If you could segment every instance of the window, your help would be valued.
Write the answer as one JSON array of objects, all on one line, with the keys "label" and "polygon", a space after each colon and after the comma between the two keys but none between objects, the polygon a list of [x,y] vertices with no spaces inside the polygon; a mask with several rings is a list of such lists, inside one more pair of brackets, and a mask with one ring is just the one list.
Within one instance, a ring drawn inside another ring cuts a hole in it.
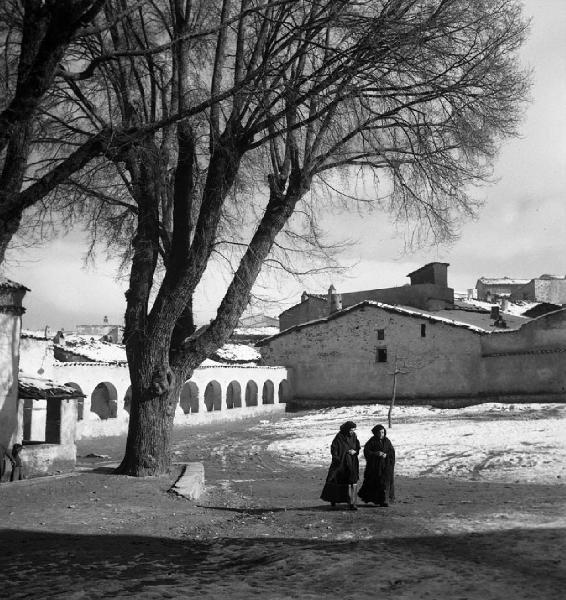
[{"label": "window", "polygon": [[379,363],[387,362],[387,349],[385,348],[378,348],[376,354],[376,362],[381,362]]},{"label": "window", "polygon": [[426,324],[421,324],[421,337],[426,337]]},{"label": "window", "polygon": [[378,329],[377,332],[377,339],[380,340],[384,340],[385,334],[385,330],[383,329]]}]

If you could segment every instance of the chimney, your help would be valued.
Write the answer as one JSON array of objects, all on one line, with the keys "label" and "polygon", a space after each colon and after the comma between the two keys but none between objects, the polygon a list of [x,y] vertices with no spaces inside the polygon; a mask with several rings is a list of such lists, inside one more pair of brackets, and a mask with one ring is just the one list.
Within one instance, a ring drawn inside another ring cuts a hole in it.
[{"label": "chimney", "polygon": [[501,299],[501,312],[503,312],[507,311],[509,304],[509,299],[505,297]]},{"label": "chimney", "polygon": [[490,319],[495,320],[495,321],[499,319],[500,313],[500,307],[497,305],[493,306],[491,306],[490,317]]},{"label": "chimney", "polygon": [[329,314],[331,314],[342,309],[342,302],[341,295],[336,293],[335,287],[331,284],[328,290],[328,304]]}]

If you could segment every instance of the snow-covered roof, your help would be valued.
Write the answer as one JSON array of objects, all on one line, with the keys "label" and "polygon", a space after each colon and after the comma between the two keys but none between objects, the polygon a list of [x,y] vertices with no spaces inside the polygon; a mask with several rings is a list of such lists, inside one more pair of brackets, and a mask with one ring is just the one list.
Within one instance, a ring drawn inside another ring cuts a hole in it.
[{"label": "snow-covered roof", "polygon": [[75,355],[81,356],[90,361],[101,362],[127,362],[125,346],[108,342],[97,340],[90,336],[84,335],[73,334],[64,336],[60,343],[54,346]]},{"label": "snow-covered roof", "polygon": [[54,399],[77,398],[84,397],[83,393],[68,385],[57,383],[52,380],[36,377],[20,373],[18,376],[18,396],[22,399]]},{"label": "snow-covered roof", "polygon": [[475,333],[482,334],[490,333],[485,328],[476,326],[465,322],[443,317],[439,317],[435,315],[415,309],[397,306],[376,301],[366,300],[356,304],[335,312],[325,317],[299,324],[289,328],[277,334],[259,341],[256,345],[260,346],[264,345],[272,340],[289,333],[308,327],[342,317],[350,312],[366,307],[372,307],[379,308],[386,311],[414,318],[425,319],[430,322],[437,322],[460,328],[466,329]]},{"label": "snow-covered roof", "polygon": [[[539,302],[517,301],[513,302],[508,300],[504,309],[502,307],[500,311],[504,315],[522,316],[527,311],[540,304]],[[479,309],[484,309],[488,312],[495,306],[499,306],[496,303],[484,301],[476,299],[462,299],[458,301],[458,305],[467,305],[471,307],[476,307]]]},{"label": "snow-covered roof", "polygon": [[50,340],[52,337],[46,337],[45,330],[34,330],[22,329],[21,334],[21,338],[24,338],[40,340]]},{"label": "snow-covered roof", "polygon": [[505,277],[501,278],[494,278],[480,277],[477,281],[485,285],[525,285],[533,279],[521,279]]},{"label": "snow-covered roof", "polygon": [[[125,346],[98,340],[86,335],[73,334],[64,337],[60,344],[55,344],[55,347],[78,357],[84,357],[87,361],[106,364],[127,363]],[[252,347],[242,344],[228,343],[215,352],[214,358],[210,361],[210,365],[230,362],[239,363],[256,363],[261,357],[259,352]]]},{"label": "snow-covered roof", "polygon": [[27,287],[19,283],[13,281],[5,277],[1,276],[0,277],[0,288],[9,289],[24,289],[28,291],[31,291]]},{"label": "snow-covered roof", "polygon": [[226,344],[215,352],[214,357],[218,359],[222,362],[254,363],[261,359],[261,355],[255,348],[242,344],[235,344],[229,343]]},{"label": "snow-covered roof", "polygon": [[233,335],[238,336],[261,336],[266,337],[275,334],[279,332],[279,327],[268,326],[264,327],[239,327],[234,330]]}]

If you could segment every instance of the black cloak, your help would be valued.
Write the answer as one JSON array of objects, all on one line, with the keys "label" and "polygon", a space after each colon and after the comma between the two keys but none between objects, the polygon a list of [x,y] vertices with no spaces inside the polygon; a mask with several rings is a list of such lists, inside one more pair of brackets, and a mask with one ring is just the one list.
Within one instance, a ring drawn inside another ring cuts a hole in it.
[{"label": "black cloak", "polygon": [[[386,430],[383,426],[379,425],[372,429],[373,437],[364,445],[364,455],[366,459],[366,466],[364,474],[364,481],[357,495],[365,502],[372,502],[376,504],[385,504],[389,501],[394,501],[394,479],[395,451],[393,446],[390,441],[386,436]],[[379,439],[379,430],[383,430],[385,433],[384,439]],[[379,456],[380,451],[386,454],[385,458]]]},{"label": "black cloak", "polygon": [[[341,426],[340,431],[335,437],[331,445],[331,451],[332,461],[328,471],[326,482],[321,495],[321,499],[325,501],[334,503],[345,502],[350,502],[349,491],[349,486],[358,482],[359,478],[359,462],[358,455],[361,448],[360,444],[355,434],[348,435],[348,431],[356,425],[352,422],[347,422]],[[355,450],[355,454],[348,453],[351,449]]]}]

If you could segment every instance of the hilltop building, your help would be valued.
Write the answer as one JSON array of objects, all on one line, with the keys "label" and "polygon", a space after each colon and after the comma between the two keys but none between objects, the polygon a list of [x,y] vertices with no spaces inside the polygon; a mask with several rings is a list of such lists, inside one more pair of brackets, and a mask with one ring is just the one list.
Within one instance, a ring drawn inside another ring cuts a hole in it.
[{"label": "hilltop building", "polygon": [[482,277],[476,282],[477,299],[491,302],[506,298],[512,301],[543,302],[558,305],[566,305],[566,278],[561,276],[544,274],[532,279],[518,279],[506,277],[500,278],[490,278]]},{"label": "hilltop building", "polygon": [[313,294],[303,292],[300,303],[282,312],[279,316],[279,323],[281,331],[308,321],[325,317],[331,312],[350,307],[367,300],[417,308],[427,311],[435,311],[454,306],[454,290],[447,285],[447,273],[448,263],[432,262],[406,275],[410,278],[410,284],[398,287],[350,292],[337,294],[334,286],[330,286],[327,295]]},{"label": "hilltop building", "polygon": [[566,278],[554,275],[544,274],[539,277],[531,280],[520,288],[511,293],[510,298],[513,301],[542,302],[559,305],[566,305]]},{"label": "hilltop building", "polygon": [[79,335],[88,335],[94,337],[99,337],[104,338],[104,341],[115,343],[122,343],[124,329],[123,325],[110,324],[107,316],[104,316],[102,324],[90,324],[76,325],[76,329],[75,333]]}]

